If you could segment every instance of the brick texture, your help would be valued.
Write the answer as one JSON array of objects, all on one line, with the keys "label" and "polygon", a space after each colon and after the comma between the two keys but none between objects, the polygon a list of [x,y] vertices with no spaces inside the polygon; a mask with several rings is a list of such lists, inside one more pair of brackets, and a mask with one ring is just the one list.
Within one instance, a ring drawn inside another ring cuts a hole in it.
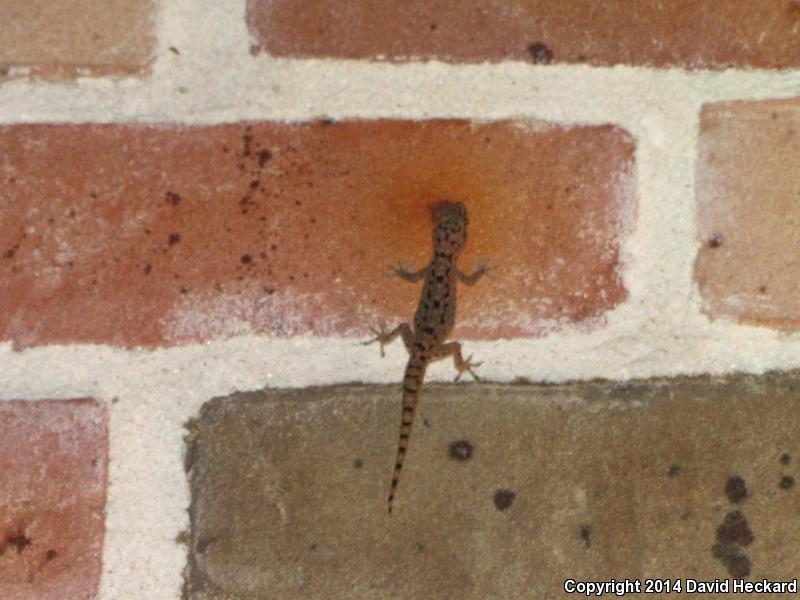
[{"label": "brick texture", "polygon": [[0,128],[0,339],[12,339],[17,347],[56,342],[99,342],[125,346],[170,344],[211,339],[253,331],[279,335],[311,334],[365,337],[368,327],[411,319],[420,287],[386,276],[388,266],[402,262],[422,267],[430,255],[431,204],[443,198],[464,200],[470,215],[469,241],[460,266],[468,272],[478,260],[489,260],[495,271],[473,288],[462,288],[457,335],[475,339],[541,335],[565,325],[598,326],[606,312],[627,298],[619,271],[619,245],[635,217],[634,145],[628,133],[611,126],[557,127],[535,122],[399,121],[320,122],[300,124],[259,123],[196,127],[160,126],[25,125]]},{"label": "brick texture", "polygon": [[612,578],[793,579],[800,559],[798,504],[798,373],[757,377],[707,378],[549,386],[470,384],[425,387],[393,514],[387,515],[386,498],[398,439],[400,386],[346,386],[237,394],[208,403],[190,429],[189,459],[191,488],[190,598],[197,600],[279,597],[285,600],[311,598],[562,598],[565,578],[603,582]]},{"label": "brick texture", "polygon": [[107,469],[107,419],[105,406],[92,400],[0,402],[0,596],[5,600],[62,600],[66,598],[84,600],[95,598],[100,576]]},{"label": "brick texture", "polygon": [[0,4],[0,82],[4,76],[28,75],[55,77],[71,77],[90,75],[122,75],[144,72],[154,51],[153,15],[155,8],[152,0],[118,0],[111,2],[104,0],[3,0]]},{"label": "brick texture", "polygon": [[797,199],[800,186],[800,99],[759,102],[726,102],[706,105],[702,110],[697,180],[698,230],[700,247],[695,268],[695,277],[702,295],[704,311],[714,317],[729,317],[742,322],[791,329],[800,328],[800,267],[795,250],[800,244],[800,204]]},{"label": "brick texture", "polygon": [[713,0],[667,0],[656,2],[621,0],[583,0],[567,2],[560,0],[410,0],[403,2],[375,2],[368,0],[350,0],[344,7],[339,0],[318,0],[298,3],[292,0],[248,0],[248,23],[263,49],[274,56],[404,60],[435,59],[451,62],[473,62],[513,60],[537,63],[584,63],[594,65],[634,65],[717,69],[729,67],[787,68],[800,66],[800,3],[796,0],[739,0],[730,3]]}]

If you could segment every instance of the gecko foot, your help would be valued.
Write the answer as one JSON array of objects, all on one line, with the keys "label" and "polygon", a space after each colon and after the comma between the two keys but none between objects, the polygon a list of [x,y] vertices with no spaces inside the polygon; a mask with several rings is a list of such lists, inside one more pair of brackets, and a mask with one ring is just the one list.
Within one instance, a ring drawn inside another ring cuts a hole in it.
[{"label": "gecko foot", "polygon": [[476,265],[475,271],[482,274],[486,274],[490,272],[495,270],[495,267],[486,260],[481,260]]},{"label": "gecko foot", "polygon": [[398,264],[390,266],[387,276],[392,277],[397,277],[409,281],[415,281],[421,278],[419,272],[414,272],[409,264]]},{"label": "gecko foot", "polygon": [[412,272],[410,266],[405,264],[394,264],[390,265],[386,273],[387,276],[392,277],[402,277]]},{"label": "gecko foot", "polygon": [[471,355],[455,366],[458,371],[458,373],[453,381],[459,381],[464,371],[466,371],[472,376],[475,381],[479,381],[482,379],[476,375],[472,369],[480,366],[483,362],[472,362],[472,355]]},{"label": "gecko foot", "polygon": [[385,357],[384,346],[391,341],[389,338],[391,334],[388,334],[384,328],[377,329],[370,327],[371,332],[376,335],[376,337],[367,341],[361,343],[361,345],[369,345],[377,342],[380,344],[380,348],[381,358]]}]

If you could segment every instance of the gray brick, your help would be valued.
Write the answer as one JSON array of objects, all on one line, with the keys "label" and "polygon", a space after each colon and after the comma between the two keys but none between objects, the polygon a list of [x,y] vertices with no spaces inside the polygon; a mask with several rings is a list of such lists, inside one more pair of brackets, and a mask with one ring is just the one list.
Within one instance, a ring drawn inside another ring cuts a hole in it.
[{"label": "gray brick", "polygon": [[564,579],[685,578],[728,578],[748,564],[751,579],[795,577],[799,554],[798,490],[783,478],[799,476],[800,375],[780,375],[664,380],[618,384],[603,382],[553,386],[479,384],[426,386],[418,413],[393,515],[387,515],[385,501],[396,449],[400,414],[400,386],[351,386],[242,393],[209,401],[189,427],[187,458],[192,498],[187,597],[194,599],[285,598],[545,598],[562,596]]}]

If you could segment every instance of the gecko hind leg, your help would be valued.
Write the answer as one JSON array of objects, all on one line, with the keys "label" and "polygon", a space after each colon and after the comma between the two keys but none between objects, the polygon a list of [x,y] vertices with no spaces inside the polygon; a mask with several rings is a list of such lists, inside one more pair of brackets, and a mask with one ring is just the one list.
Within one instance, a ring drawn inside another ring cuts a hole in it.
[{"label": "gecko hind leg", "polygon": [[390,332],[386,332],[384,328],[379,329],[370,328],[370,331],[377,336],[372,339],[362,343],[362,345],[368,345],[377,342],[380,344],[381,357],[385,357],[384,347],[394,341],[397,337],[401,336],[407,351],[411,354],[413,343],[414,335],[410,326],[406,323],[402,323]]},{"label": "gecko hind leg", "polygon": [[453,356],[454,365],[458,373],[455,378],[455,381],[459,381],[464,371],[468,372],[477,382],[481,379],[474,373],[473,369],[478,367],[483,363],[479,362],[472,362],[472,355],[464,359],[461,352],[461,344],[458,342],[450,342],[441,345],[431,351],[430,360],[435,361],[443,359],[449,356]]}]

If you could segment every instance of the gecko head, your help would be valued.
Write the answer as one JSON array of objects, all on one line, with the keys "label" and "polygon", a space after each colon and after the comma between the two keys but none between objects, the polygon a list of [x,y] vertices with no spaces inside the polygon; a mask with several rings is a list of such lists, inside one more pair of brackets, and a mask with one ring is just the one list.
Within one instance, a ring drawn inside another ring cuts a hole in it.
[{"label": "gecko head", "polygon": [[433,208],[433,213],[436,225],[433,231],[433,240],[434,248],[438,248],[451,254],[458,254],[464,246],[466,239],[467,215],[465,206],[460,202],[443,201],[436,204]]}]

